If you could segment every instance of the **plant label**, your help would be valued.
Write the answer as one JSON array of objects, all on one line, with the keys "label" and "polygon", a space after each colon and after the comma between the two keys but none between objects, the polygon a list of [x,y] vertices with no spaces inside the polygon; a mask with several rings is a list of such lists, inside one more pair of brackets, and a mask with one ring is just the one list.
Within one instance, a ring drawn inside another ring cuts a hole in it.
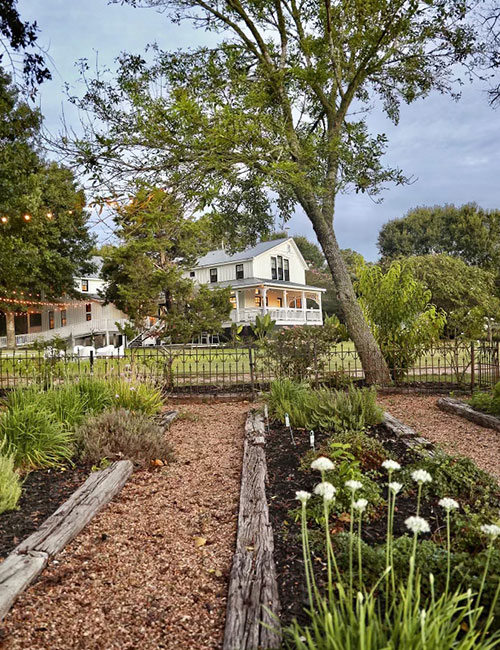
[{"label": "plant label", "polygon": [[310,445],[313,450],[315,446],[315,434],[313,430],[311,430],[310,433]]},{"label": "plant label", "polygon": [[290,422],[288,413],[286,413],[285,416],[285,426],[289,428],[290,428]]}]

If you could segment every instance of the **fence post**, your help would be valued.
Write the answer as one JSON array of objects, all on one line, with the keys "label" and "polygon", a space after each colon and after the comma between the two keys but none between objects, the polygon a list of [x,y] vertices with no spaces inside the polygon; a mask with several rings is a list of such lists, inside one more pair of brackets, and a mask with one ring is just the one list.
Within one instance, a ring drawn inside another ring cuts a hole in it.
[{"label": "fence post", "polygon": [[251,393],[253,399],[255,391],[254,380],[254,364],[252,352],[252,347],[250,344],[248,348],[249,358],[250,375],[251,387]]},{"label": "fence post", "polygon": [[471,341],[471,392],[473,392],[475,384],[475,350],[474,343],[475,342]]},{"label": "fence post", "polygon": [[90,374],[93,374],[94,364],[94,355],[93,350],[91,350],[89,351],[90,357],[89,355],[90,369]]}]

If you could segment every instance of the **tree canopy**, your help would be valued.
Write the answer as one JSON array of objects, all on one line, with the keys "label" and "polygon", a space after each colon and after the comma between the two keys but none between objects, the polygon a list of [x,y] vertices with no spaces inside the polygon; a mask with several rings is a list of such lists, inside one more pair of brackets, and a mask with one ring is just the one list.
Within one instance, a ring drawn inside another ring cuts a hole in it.
[{"label": "tree canopy", "polygon": [[484,210],[473,202],[459,207],[449,204],[442,206],[412,208],[404,217],[387,222],[381,229],[378,240],[378,245],[382,257],[392,259],[400,257],[428,255],[434,253],[442,253],[462,258],[467,264],[497,271],[500,267],[500,210]]},{"label": "tree canopy", "polygon": [[94,241],[87,228],[88,215],[84,208],[85,202],[83,191],[77,187],[72,172],[54,163],[46,162],[38,152],[37,141],[41,120],[39,113],[20,100],[7,75],[0,73],[0,286],[1,308],[7,316],[7,332],[10,346],[15,344],[13,310],[23,310],[23,306],[11,301],[23,293],[44,293],[47,299],[57,299],[64,294],[75,295],[74,276],[91,268],[89,261]]},{"label": "tree canopy", "polygon": [[229,290],[198,288],[184,273],[193,266],[198,257],[213,247],[212,234],[209,221],[205,218],[195,219],[183,215],[181,206],[173,195],[159,188],[142,187],[130,200],[116,210],[116,233],[120,240],[118,245],[105,248],[102,252],[104,260],[102,270],[103,279],[107,280],[105,298],[127,313],[137,327],[141,329],[146,316],[156,316],[160,307],[160,316],[166,323],[165,334],[177,341],[187,341],[204,331],[215,332],[220,330],[222,320],[228,317],[230,311]]},{"label": "tree canopy", "polygon": [[224,0],[129,0],[129,4],[156,7],[175,21],[190,19],[196,26],[221,33],[217,47],[167,53],[156,47],[152,66],[140,55],[122,54],[115,82],[100,78],[89,80],[85,96],[75,102],[90,115],[85,136],[76,141],[66,138],[65,145],[98,186],[111,183],[120,192],[139,175],[174,189],[184,202],[222,216],[232,239],[243,234],[249,239],[269,230],[275,210],[285,219],[300,205],[310,220],[334,278],[343,317],[363,363],[368,381],[388,381],[389,375],[377,345],[363,317],[333,230],[336,195],[347,191],[365,192],[377,197],[387,182],[406,183],[406,178],[400,169],[384,166],[382,159],[388,141],[385,134],[370,134],[366,117],[377,96],[388,118],[398,122],[400,101],[409,103],[428,94],[432,89],[451,93],[457,70],[454,64],[466,66],[476,54],[475,33],[470,21],[470,7],[462,0],[313,0],[298,4],[293,0],[265,0],[259,2]]}]

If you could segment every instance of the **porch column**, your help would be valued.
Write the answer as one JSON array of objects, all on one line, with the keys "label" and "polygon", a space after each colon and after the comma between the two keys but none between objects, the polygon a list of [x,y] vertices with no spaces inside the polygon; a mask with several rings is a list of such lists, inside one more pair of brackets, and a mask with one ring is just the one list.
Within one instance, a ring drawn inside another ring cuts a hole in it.
[{"label": "porch column", "polygon": [[288,320],[288,306],[287,291],[285,288],[283,291],[283,302],[284,302],[283,306],[285,310],[284,315],[284,320]]},{"label": "porch column", "polygon": [[317,300],[319,307],[319,323],[322,324],[323,324],[322,308],[322,293],[320,292],[318,292],[318,300]]},{"label": "porch column", "polygon": [[267,312],[267,307],[266,303],[267,299],[267,287],[264,287],[262,290],[262,313],[265,315]]},{"label": "porch column", "polygon": [[239,321],[239,292],[237,289],[235,292],[236,314],[235,322],[238,323]]},{"label": "porch column", "polygon": [[304,322],[306,323],[307,322],[306,315],[306,294],[304,290],[303,292],[302,290],[301,295],[302,313]]}]

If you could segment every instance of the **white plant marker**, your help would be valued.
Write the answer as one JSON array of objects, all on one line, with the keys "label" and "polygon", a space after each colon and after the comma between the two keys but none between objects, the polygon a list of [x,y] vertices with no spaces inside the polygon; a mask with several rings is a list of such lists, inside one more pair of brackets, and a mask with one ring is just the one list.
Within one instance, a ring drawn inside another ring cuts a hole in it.
[{"label": "white plant marker", "polygon": [[315,446],[315,435],[314,430],[311,430],[310,433],[310,445],[313,450]]},{"label": "white plant marker", "polygon": [[295,445],[295,440],[293,434],[292,428],[291,427],[288,413],[285,413],[285,426],[288,427],[288,428],[290,432],[290,436],[292,445]]}]

